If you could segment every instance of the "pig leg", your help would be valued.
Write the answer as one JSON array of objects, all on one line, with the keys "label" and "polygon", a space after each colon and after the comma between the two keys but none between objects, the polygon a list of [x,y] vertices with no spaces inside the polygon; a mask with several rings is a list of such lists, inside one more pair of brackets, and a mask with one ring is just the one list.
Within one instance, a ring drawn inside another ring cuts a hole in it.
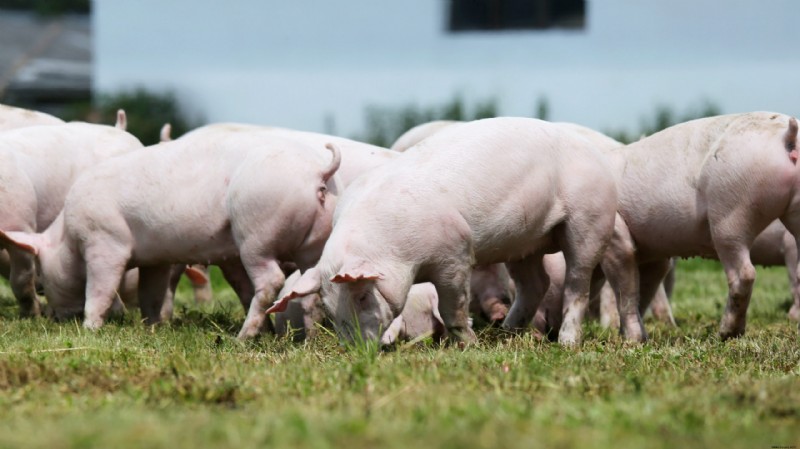
[{"label": "pig leg", "polygon": [[791,307],[788,315],[791,320],[800,321],[800,284],[798,281],[797,269],[798,265],[798,251],[795,239],[789,232],[785,232],[783,238],[784,255],[793,299],[793,303]]},{"label": "pig leg", "polygon": [[[161,266],[139,267],[139,284],[138,289],[139,305],[145,324],[152,325],[159,323],[162,320],[163,306],[167,301],[169,302],[169,316],[171,317],[171,308],[172,304],[170,286],[170,279],[173,265],[163,265]],[[165,298],[170,295],[169,301]]]},{"label": "pig leg", "polygon": [[600,309],[599,313],[600,319],[600,325],[604,328],[619,328],[620,324],[619,310],[617,304],[617,296],[609,282],[605,282],[601,289],[599,296]]},{"label": "pig leg", "polygon": [[515,262],[506,263],[509,273],[515,284],[516,294],[515,300],[510,309],[506,318],[503,323],[503,327],[507,329],[520,330],[527,328],[537,311],[542,300],[550,285],[550,280],[544,265],[542,254],[533,254]]},{"label": "pig leg", "polygon": [[6,279],[10,279],[10,274],[11,266],[10,257],[8,251],[4,250],[5,249],[0,249],[0,276]]},{"label": "pig leg", "polygon": [[588,226],[580,220],[574,221],[568,220],[564,225],[563,230],[557,233],[558,242],[564,255],[566,267],[564,286],[563,322],[560,329],[558,339],[559,343],[565,346],[572,346],[580,344],[581,340],[583,317],[588,303],[590,290],[595,285],[594,291],[598,291],[601,286],[603,277],[601,271],[597,269],[602,259],[611,236],[612,230],[610,221],[607,229],[595,224]]},{"label": "pig leg", "polygon": [[640,296],[639,309],[640,314],[643,315],[659,292],[659,287],[663,292],[663,281],[669,270],[669,259],[645,263],[639,266],[639,274],[640,278],[639,285]]},{"label": "pig leg", "polygon": [[218,265],[224,278],[228,283],[237,295],[246,314],[251,306],[251,301],[255,294],[255,288],[239,258],[230,259]]},{"label": "pig leg", "polygon": [[663,282],[665,292],[667,300],[671,299],[674,288],[675,280],[676,262],[676,258],[671,258],[669,264],[669,270]]},{"label": "pig leg", "polygon": [[99,329],[106,319],[115,299],[126,269],[127,262],[130,251],[113,244],[104,245],[101,241],[85,249],[86,273],[87,277],[86,290],[86,300],[84,308],[84,327],[93,330]]},{"label": "pig leg", "polygon": [[471,268],[465,264],[449,264],[439,268],[432,278],[433,283],[439,296],[438,308],[441,317],[449,334],[463,343],[473,343],[478,340],[469,324],[469,304],[470,296],[469,291]]},{"label": "pig leg", "polygon": [[638,306],[639,300],[639,274],[634,243],[627,226],[622,218],[617,213],[614,226],[614,232],[601,264],[603,270],[612,288],[617,295],[619,312],[621,335],[631,341],[642,342],[646,340],[647,336]]},{"label": "pig leg", "polygon": [[672,326],[677,326],[673,316],[670,303],[666,291],[665,287],[662,283],[658,288],[652,302],[651,301],[650,309],[654,317],[659,321]]},{"label": "pig leg", "polygon": [[36,294],[35,281],[36,274],[35,259],[34,255],[14,249],[9,250],[10,266],[10,274],[9,279],[12,291],[20,304],[20,317],[33,317],[41,314],[39,301]]},{"label": "pig leg", "polygon": [[243,326],[238,336],[241,339],[251,338],[260,334],[265,330],[274,333],[272,322],[265,313],[275,300],[278,292],[285,281],[285,277],[276,259],[265,259],[257,257],[253,257],[243,252],[242,261],[255,289],[255,293],[252,300]]},{"label": "pig leg", "polygon": [[747,246],[726,244],[717,246],[717,251],[728,279],[729,293],[726,308],[720,326],[720,335],[724,340],[744,335],[746,323],[746,313],[751,298],[752,288],[755,280],[756,272],[750,260]]}]

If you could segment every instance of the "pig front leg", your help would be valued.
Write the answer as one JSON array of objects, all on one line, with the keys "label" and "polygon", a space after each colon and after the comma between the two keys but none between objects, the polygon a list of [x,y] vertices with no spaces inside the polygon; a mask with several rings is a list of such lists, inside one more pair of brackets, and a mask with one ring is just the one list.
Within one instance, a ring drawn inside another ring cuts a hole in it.
[{"label": "pig front leg", "polygon": [[[145,324],[152,325],[159,323],[164,319],[169,319],[172,315],[172,302],[173,304],[172,292],[170,288],[170,280],[173,268],[173,265],[160,265],[162,266],[139,267],[139,284],[138,289],[139,305]],[[168,310],[164,310],[164,305],[168,305]],[[164,317],[165,313],[169,316]]]},{"label": "pig front leg", "polygon": [[[537,311],[542,300],[550,285],[550,278],[545,268],[542,254],[534,254],[518,261],[506,264],[510,275],[515,284],[516,294],[515,300],[510,309],[506,318],[503,323],[503,327],[507,329],[520,330],[527,328]],[[560,306],[560,294],[553,298]]]},{"label": "pig front leg", "polygon": [[117,290],[122,281],[130,252],[126,249],[112,244],[105,245],[101,242],[95,242],[95,244],[85,249],[86,277],[85,303],[84,310],[84,327],[91,330],[97,330],[103,325],[111,309],[117,294]]},{"label": "pig front leg", "polygon": [[432,280],[439,297],[438,307],[440,315],[449,334],[457,340],[466,344],[472,344],[478,340],[470,326],[469,319],[469,302],[470,298],[469,289],[471,269],[468,264],[447,264],[447,267],[439,267],[438,272],[434,275]]},{"label": "pig front leg", "polygon": [[274,330],[271,320],[265,313],[275,300],[278,292],[285,281],[285,277],[277,260],[273,259],[261,260],[248,260],[247,255],[242,255],[242,261],[255,288],[255,292],[243,326],[238,336],[241,339],[252,338],[264,332],[264,329],[274,334]]},{"label": "pig front leg", "polygon": [[620,325],[620,331],[623,337],[630,341],[641,342],[645,341],[647,337],[638,305],[639,301],[639,273],[634,242],[627,226],[618,213],[615,218],[613,236],[601,263],[601,267],[613,290],[617,294]]},{"label": "pig front leg", "polygon": [[36,294],[35,279],[36,275],[35,258],[32,254],[15,249],[9,249],[10,272],[9,279],[12,291],[14,295],[17,299],[20,307],[20,316],[24,318],[27,317],[41,316],[40,304]]}]

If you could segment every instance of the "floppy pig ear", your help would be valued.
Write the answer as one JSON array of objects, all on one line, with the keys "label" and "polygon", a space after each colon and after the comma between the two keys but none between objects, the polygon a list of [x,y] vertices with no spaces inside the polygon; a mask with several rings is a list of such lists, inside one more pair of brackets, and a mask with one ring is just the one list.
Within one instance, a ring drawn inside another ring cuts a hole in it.
[{"label": "floppy pig ear", "polygon": [[316,266],[305,272],[295,283],[292,287],[290,293],[277,301],[264,313],[268,314],[285,311],[288,306],[289,302],[293,299],[302,297],[319,292],[321,288],[321,280],[319,271]]},{"label": "floppy pig ear", "polygon": [[365,280],[374,280],[383,279],[383,275],[373,268],[369,266],[367,262],[363,260],[346,260],[337,274],[333,276],[330,280],[335,283],[347,283]]},{"label": "floppy pig ear", "polygon": [[191,265],[187,265],[184,270],[184,274],[191,280],[192,284],[198,286],[202,286],[206,285],[209,281],[208,275],[203,270]]},{"label": "floppy pig ear", "polygon": [[38,255],[40,250],[45,245],[43,234],[10,231],[8,232],[0,231],[0,241],[18,248],[34,255]]}]

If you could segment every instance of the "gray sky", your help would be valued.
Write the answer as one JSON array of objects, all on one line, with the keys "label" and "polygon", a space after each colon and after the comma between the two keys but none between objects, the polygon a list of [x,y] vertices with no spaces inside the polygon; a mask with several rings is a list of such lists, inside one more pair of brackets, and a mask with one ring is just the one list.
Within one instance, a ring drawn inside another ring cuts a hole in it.
[{"label": "gray sky", "polygon": [[799,96],[794,88],[800,67],[793,43],[800,2],[787,0],[743,0],[715,1],[597,0],[588,2],[587,28],[581,32],[567,31],[451,34],[445,31],[447,1],[439,0],[405,0],[401,2],[370,0],[315,1],[187,0],[121,2],[110,0],[94,1],[95,87],[105,91],[138,85],[174,89],[192,110],[203,114],[209,121],[243,121],[322,131],[326,113],[335,117],[337,131],[348,136],[363,130],[365,105],[439,105],[459,93],[471,102],[496,97],[503,115],[532,115],[537,97],[548,96],[553,119],[578,122],[598,129],[637,127],[642,115],[651,114],[657,104],[670,105],[681,111],[708,98],[727,112],[771,110],[797,115]]}]

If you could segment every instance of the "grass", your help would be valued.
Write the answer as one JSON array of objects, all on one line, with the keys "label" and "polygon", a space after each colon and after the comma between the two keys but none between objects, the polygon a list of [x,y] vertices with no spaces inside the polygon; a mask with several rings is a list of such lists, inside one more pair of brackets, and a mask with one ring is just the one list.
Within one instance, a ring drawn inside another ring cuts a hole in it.
[{"label": "grass", "polygon": [[213,305],[192,305],[185,285],[180,292],[176,321],[153,330],[140,326],[136,312],[93,333],[83,330],[77,322],[53,323],[43,319],[18,320],[16,306],[7,287],[0,294],[0,447],[227,447],[356,448],[397,447],[557,448],[561,447],[626,448],[720,447],[763,448],[800,445],[800,354],[797,325],[786,320],[790,292],[783,269],[759,269],[745,337],[723,343],[716,335],[727,285],[717,263],[694,260],[680,263],[674,301],[678,330],[647,320],[651,341],[643,345],[624,344],[614,333],[587,323],[584,344],[576,350],[534,340],[530,335],[508,336],[493,328],[479,332],[480,344],[463,350],[423,343],[385,353],[366,347],[343,349],[329,334],[301,345],[270,337],[243,344],[234,338],[244,315],[231,291],[218,287]]}]

